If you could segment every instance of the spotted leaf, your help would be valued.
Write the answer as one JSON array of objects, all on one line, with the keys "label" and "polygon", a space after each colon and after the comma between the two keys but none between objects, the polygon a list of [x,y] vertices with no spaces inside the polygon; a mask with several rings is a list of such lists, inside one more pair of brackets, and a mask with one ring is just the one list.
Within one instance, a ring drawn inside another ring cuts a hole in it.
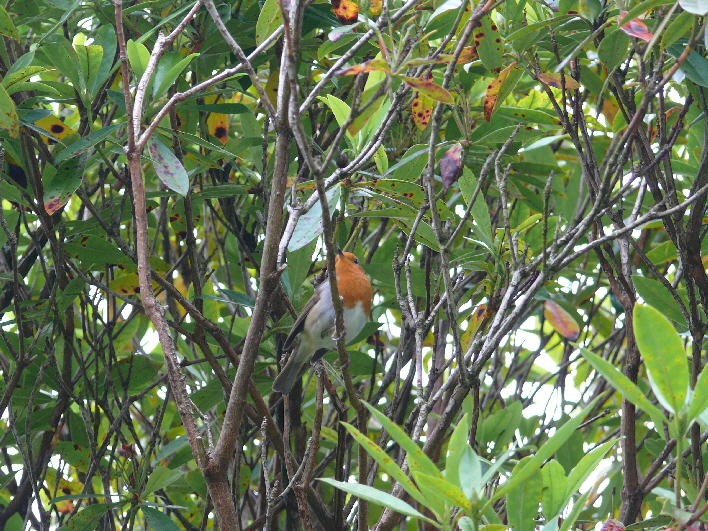
[{"label": "spotted leaf", "polygon": [[429,123],[431,118],[434,105],[434,100],[419,92],[418,92],[413,100],[411,107],[413,119],[415,124],[420,131],[423,131]]},{"label": "spotted leaf", "polygon": [[[456,64],[462,64],[471,62],[479,58],[479,55],[475,46],[468,46],[463,49],[458,59]],[[450,63],[453,58],[453,54],[441,54],[439,58],[439,62],[444,63]]]},{"label": "spotted leaf", "polygon": [[61,163],[55,171],[53,166],[47,165],[43,174],[42,179],[44,186],[44,198],[43,200],[45,209],[50,215],[56,212],[68,202],[82,182],[82,171],[83,165],[86,159],[86,153],[82,153]]},{"label": "spotted leaf", "polygon": [[53,143],[57,140],[61,140],[74,133],[73,129],[68,126],[54,115],[50,115],[35,121],[34,125],[51,134],[53,138],[49,137],[43,136],[44,143]]},{"label": "spotted leaf", "polygon": [[1,85],[0,87],[0,128],[7,130],[10,136],[14,138],[17,138],[19,131],[19,118],[16,111],[15,104],[6,91]]},{"label": "spotted leaf", "polygon": [[483,103],[484,115],[486,122],[490,121],[494,113],[504,99],[499,97],[502,90],[502,88],[507,80],[512,69],[515,65],[514,62],[499,74],[497,78],[491,81],[487,88]]},{"label": "spotted leaf", "polygon": [[224,145],[230,140],[228,135],[229,129],[228,117],[226,114],[216,113],[211,113],[207,120],[208,131]]},{"label": "spotted leaf", "polygon": [[148,141],[147,146],[156,172],[161,181],[170,189],[184,196],[188,192],[189,184],[189,177],[184,167],[171,150],[166,146],[153,134]]},{"label": "spotted leaf", "polygon": [[475,48],[483,65],[491,72],[497,72],[503,64],[503,42],[498,28],[489,15],[482,18],[477,24],[473,33],[474,43]]},{"label": "spotted leaf", "polygon": [[331,0],[331,2],[335,15],[340,22],[345,25],[350,25],[356,23],[358,19],[358,5],[351,0]]}]

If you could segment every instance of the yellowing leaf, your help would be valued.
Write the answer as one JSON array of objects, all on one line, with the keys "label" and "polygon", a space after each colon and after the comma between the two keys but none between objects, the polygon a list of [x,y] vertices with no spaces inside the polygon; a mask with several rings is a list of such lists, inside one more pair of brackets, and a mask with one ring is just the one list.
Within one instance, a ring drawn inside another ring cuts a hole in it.
[{"label": "yellowing leaf", "polygon": [[[471,62],[479,58],[479,55],[475,46],[468,46],[463,49],[458,59],[456,64],[462,64]],[[441,54],[439,58],[439,62],[443,63],[447,63],[451,62],[453,58],[453,54]]]},{"label": "yellowing leaf", "polygon": [[337,71],[335,74],[340,76],[357,75],[360,73],[364,73],[374,71],[382,71],[390,73],[391,71],[388,62],[382,58],[375,58],[367,62]]},{"label": "yellowing leaf", "polygon": [[[54,137],[59,140],[61,140],[75,132],[63,122],[53,115],[49,115],[34,122],[35,125],[48,132]],[[44,136],[44,142],[53,144],[54,140]]]},{"label": "yellowing leaf", "polygon": [[422,93],[428,97],[446,104],[454,104],[454,99],[449,91],[431,81],[404,76],[399,76],[407,85]]},{"label": "yellowing leaf", "polygon": [[434,101],[423,94],[418,92],[412,102],[411,106],[412,114],[414,122],[419,130],[422,131],[426,128],[430,121],[434,105]]},{"label": "yellowing leaf", "polygon": [[350,25],[356,23],[358,19],[358,5],[351,0],[331,0],[333,10],[338,20],[345,25]]},{"label": "yellowing leaf", "polygon": [[503,85],[507,79],[512,68],[516,63],[514,62],[501,72],[496,79],[495,79],[488,85],[483,103],[484,115],[486,122],[490,121],[494,113],[501,103],[499,100],[499,95]]},{"label": "yellowing leaf", "polygon": [[[542,83],[551,87],[558,88],[562,88],[561,81],[561,75],[558,73],[553,74],[549,73],[543,73],[538,75],[538,80]],[[575,90],[580,88],[580,86],[574,79],[567,75],[565,77],[565,88],[569,90]]]},{"label": "yellowing leaf", "polygon": [[224,145],[229,142],[228,134],[229,130],[228,117],[226,114],[212,113],[208,116],[207,122],[209,133],[215,137]]},{"label": "yellowing leaf", "polygon": [[544,303],[544,316],[554,329],[554,330],[567,339],[574,341],[578,339],[580,332],[578,324],[570,314],[558,304],[554,301],[546,300]]}]

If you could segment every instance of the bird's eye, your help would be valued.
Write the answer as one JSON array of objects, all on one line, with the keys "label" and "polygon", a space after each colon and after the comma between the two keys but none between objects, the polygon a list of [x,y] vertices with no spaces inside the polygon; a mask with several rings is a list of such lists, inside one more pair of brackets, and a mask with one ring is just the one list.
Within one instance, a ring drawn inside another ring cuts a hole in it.
[{"label": "bird's eye", "polygon": [[354,258],[353,261],[355,264],[359,264],[359,262],[358,258]]}]

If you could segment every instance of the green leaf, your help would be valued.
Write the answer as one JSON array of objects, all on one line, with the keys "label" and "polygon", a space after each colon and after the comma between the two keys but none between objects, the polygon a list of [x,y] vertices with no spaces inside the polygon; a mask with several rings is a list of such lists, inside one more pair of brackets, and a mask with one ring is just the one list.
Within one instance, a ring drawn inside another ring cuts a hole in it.
[{"label": "green leaf", "polygon": [[140,508],[144,515],[150,528],[159,531],[180,531],[180,527],[166,514],[152,507],[142,505]]},{"label": "green leaf", "polygon": [[45,54],[48,59],[61,74],[69,79],[75,90],[80,91],[85,90],[85,79],[81,75],[78,57],[76,52],[68,41],[62,40],[59,42],[51,43],[39,49]]},{"label": "green leaf", "polygon": [[541,467],[567,440],[577,429],[587,415],[593,408],[598,399],[595,399],[578,414],[573,418],[569,420],[552,435],[538,450],[518,473],[510,478],[508,482],[495,492],[490,501],[490,503],[502,497],[516,488],[525,481],[533,476]]},{"label": "green leaf", "polygon": [[405,491],[425,507],[426,499],[414,484],[389,455],[371,440],[350,424],[342,422],[345,427],[354,438],[376,461],[391,478],[401,484]]},{"label": "green leaf", "polygon": [[10,38],[18,42],[20,41],[20,37],[18,32],[10,16],[6,10],[4,6],[0,5],[0,34]]},{"label": "green leaf", "polygon": [[581,495],[579,499],[575,500],[573,507],[570,513],[567,517],[563,519],[562,525],[558,531],[567,531],[574,525],[580,514],[583,509],[585,509],[585,505],[589,496],[592,493],[589,491],[582,495]]},{"label": "green leaf", "polygon": [[[475,236],[488,250],[492,250],[494,246],[493,231],[490,215],[485,199],[480,190],[472,207],[473,227],[473,231]],[[469,168],[466,165],[463,169],[463,174],[458,181],[463,197],[468,206],[469,206],[477,186],[477,180]]]},{"label": "green leaf", "polygon": [[183,470],[178,469],[172,470],[164,466],[160,466],[154,469],[150,475],[143,491],[143,496],[149,495],[157,490],[162,489],[173,483],[184,476]]},{"label": "green leaf", "polygon": [[629,401],[646,412],[658,427],[669,421],[657,407],[653,405],[640,389],[633,383],[620,371],[609,362],[584,348],[581,348],[581,353],[602,376]]},{"label": "green leaf", "polygon": [[102,24],[99,28],[94,39],[94,43],[101,46],[103,50],[101,62],[97,70],[92,72],[88,82],[88,93],[90,97],[94,97],[97,93],[101,85],[108,79],[112,72],[117,45],[117,40],[115,30],[111,24]]},{"label": "green leaf", "polygon": [[[470,446],[466,444],[460,457],[457,474],[458,479],[458,483],[464,494],[470,500],[481,498],[481,492],[486,482],[487,474],[482,475],[482,465],[480,459]],[[495,468],[499,460],[490,469]],[[448,462],[447,467],[451,466]]]},{"label": "green leaf", "polygon": [[445,467],[444,475],[445,479],[455,485],[460,486],[459,469],[459,465],[464,453],[469,446],[467,440],[470,427],[469,415],[465,414],[460,420],[454,430],[448,442],[447,449],[447,455],[445,463]]},{"label": "green leaf", "polygon": [[612,70],[627,60],[627,52],[631,43],[631,38],[625,32],[618,28],[611,32],[606,33],[598,49],[598,55],[600,60],[608,70]]},{"label": "green leaf", "polygon": [[[535,469],[533,473],[527,477],[523,482],[517,483],[516,487],[508,492],[506,496],[506,504],[508,521],[510,526],[519,531],[534,531],[538,514],[539,506],[542,500],[542,491],[545,486],[543,483],[543,476],[540,470]],[[516,474],[519,474],[534,457],[528,456],[521,459],[514,468],[509,481],[513,481]]]},{"label": "green leaf", "polygon": [[54,161],[57,165],[58,164],[66,160],[77,156],[86,152],[95,145],[104,140],[118,128],[122,126],[122,124],[116,124],[100,129],[95,132],[88,135],[75,142],[57,154]]},{"label": "green leaf", "polygon": [[13,85],[20,83],[33,76],[48,70],[41,66],[27,66],[17,70],[10,74],[6,75],[0,84],[4,88],[9,90]]},{"label": "green leaf", "polygon": [[[470,501],[465,495],[460,488],[446,480],[436,476],[432,476],[421,473],[413,473],[414,477],[422,492],[427,492],[432,494],[436,501],[445,501],[439,498],[441,496],[452,505],[467,511],[469,511]],[[444,507],[444,503],[441,505]]]},{"label": "green leaf", "polygon": [[82,182],[82,175],[83,165],[86,159],[85,155],[78,155],[62,162],[56,170],[52,165],[47,164],[44,172],[42,178],[44,185],[44,196],[43,200],[45,208],[50,215],[56,212],[69,201]]},{"label": "green leaf", "polygon": [[491,72],[503,66],[503,42],[498,28],[491,18],[490,14],[483,16],[474,32],[474,42],[481,61],[485,68]]},{"label": "green leaf", "polygon": [[424,473],[436,477],[442,478],[442,475],[433,462],[411,438],[404,432],[402,428],[395,424],[391,420],[368,403],[364,402],[364,404],[371,413],[381,424],[391,436],[402,448],[406,452],[409,465],[412,472]]},{"label": "green leaf", "polygon": [[64,525],[60,529],[60,531],[93,531],[96,527],[103,515],[115,506],[123,504],[123,502],[117,503],[106,503],[90,505],[79,511]]},{"label": "green leaf", "polygon": [[131,39],[127,43],[127,53],[129,62],[136,78],[136,82],[141,79],[150,59],[150,52],[144,44],[136,42]]},{"label": "green leaf", "polygon": [[153,134],[148,141],[147,145],[153,165],[158,176],[165,186],[183,196],[185,196],[189,190],[189,177],[184,167],[174,154],[171,149],[164,145],[157,136]]},{"label": "green leaf", "polygon": [[663,314],[681,326],[687,327],[686,320],[677,303],[668,290],[661,282],[638,275],[632,275],[632,280],[638,293],[646,303],[657,308],[662,308]]},{"label": "green leaf", "polygon": [[567,479],[566,504],[571,498],[581,487],[585,481],[597,468],[609,450],[618,441],[607,441],[597,447],[586,455],[580,460],[569,474]]},{"label": "green leaf", "polygon": [[705,411],[708,406],[708,365],[705,365],[698,377],[694,388],[688,402],[690,404],[687,416],[688,423],[690,423],[696,419],[699,415]]},{"label": "green leaf", "polygon": [[684,405],[689,385],[689,377],[686,353],[680,337],[669,320],[657,310],[650,306],[637,304],[634,308],[634,328],[637,344],[644,360],[652,389],[663,406],[674,414],[678,413]]},{"label": "green leaf", "polygon": [[257,20],[255,37],[257,46],[261,44],[275,31],[283,24],[282,14],[277,0],[265,0]]},{"label": "green leaf", "polygon": [[[680,68],[690,80],[699,85],[704,87],[708,87],[708,61],[695,51],[691,51],[687,58],[682,64]],[[665,49],[676,58],[680,57],[684,49],[682,45],[674,44]]]},{"label": "green leaf", "polygon": [[320,478],[320,481],[324,482],[360,498],[376,504],[390,509],[406,516],[419,519],[437,526],[438,523],[426,517],[411,506],[405,502],[386,492],[376,489],[372,487],[355,483],[347,483],[328,478]]},{"label": "green leaf", "polygon": [[662,49],[674,43],[679,39],[685,36],[691,29],[693,25],[695,17],[686,11],[678,15],[668,26],[662,36],[661,43]]},{"label": "green leaf", "polygon": [[543,514],[549,519],[559,514],[568,502],[567,493],[567,481],[563,467],[556,459],[552,459],[541,468],[543,482],[542,505]]},{"label": "green leaf", "polygon": [[[165,61],[170,67],[163,66],[162,71],[160,68],[167,55],[163,56],[156,71],[155,78],[155,82],[153,90],[153,97],[157,99],[161,97],[167,92],[170,87],[189,64],[193,58],[200,55],[196,53],[192,53],[172,65],[169,59]],[[179,54],[175,53],[174,56],[170,55],[169,57],[181,58]]]},{"label": "green leaf", "polygon": [[13,138],[17,138],[19,131],[19,118],[16,111],[15,104],[8,94],[4,87],[0,86],[0,127],[8,131],[9,135]]}]

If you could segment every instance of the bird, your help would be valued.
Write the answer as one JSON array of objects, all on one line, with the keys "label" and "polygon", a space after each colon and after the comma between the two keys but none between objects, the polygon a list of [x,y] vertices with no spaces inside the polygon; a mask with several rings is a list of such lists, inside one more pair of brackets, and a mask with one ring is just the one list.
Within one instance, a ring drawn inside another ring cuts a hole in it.
[{"label": "bird", "polygon": [[[310,361],[316,361],[329,349],[336,348],[335,311],[329,282],[325,281],[318,285],[313,295],[301,311],[283,345],[283,352],[288,350],[299,334],[300,342],[273,383],[273,390],[287,396],[299,378],[302,368]],[[357,257],[352,252],[344,252],[340,249],[335,259],[335,267],[338,289],[342,302],[345,331],[345,342],[350,341],[358,335],[368,320],[372,302],[372,287],[368,277],[361,266]]]}]

